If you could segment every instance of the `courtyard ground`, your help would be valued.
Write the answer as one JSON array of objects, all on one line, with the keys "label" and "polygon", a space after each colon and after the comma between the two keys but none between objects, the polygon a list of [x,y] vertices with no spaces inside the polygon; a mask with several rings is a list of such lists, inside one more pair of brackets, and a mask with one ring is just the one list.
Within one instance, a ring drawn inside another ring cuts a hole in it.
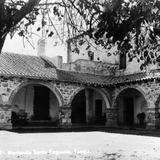
[{"label": "courtyard ground", "polygon": [[152,136],[152,133],[148,132],[150,136],[140,135],[135,135],[136,131],[130,134],[126,134],[124,130],[123,133],[113,133],[106,131],[88,131],[72,132],[74,131],[66,132],[31,132],[16,132],[6,131],[0,130],[0,160],[61,160],[160,160],[160,137],[156,135],[160,135],[160,132],[156,132],[155,136]]}]

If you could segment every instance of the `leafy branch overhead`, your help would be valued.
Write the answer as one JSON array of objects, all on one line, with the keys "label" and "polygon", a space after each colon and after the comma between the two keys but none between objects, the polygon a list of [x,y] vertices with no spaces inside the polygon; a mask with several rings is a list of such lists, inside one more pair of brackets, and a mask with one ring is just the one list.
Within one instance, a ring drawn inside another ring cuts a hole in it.
[{"label": "leafy branch overhead", "polygon": [[99,15],[98,23],[97,24],[97,28],[93,36],[96,42],[100,44],[105,47],[107,46],[118,45],[118,52],[121,54],[127,53],[130,61],[134,58],[136,58],[138,62],[143,61],[141,67],[142,69],[150,63],[154,63],[159,62],[160,38],[160,20],[159,22],[160,16],[160,1],[152,0],[134,0],[136,1],[113,0],[112,3],[106,3],[105,9],[103,13]]},{"label": "leafy branch overhead", "polygon": [[28,0],[28,2],[22,1],[17,1],[1,0],[0,3],[0,50],[2,49],[5,39],[8,33],[13,32],[18,27],[19,27],[18,23],[27,15],[32,12],[34,8],[40,1],[41,0]]},{"label": "leafy branch overhead", "polygon": [[[95,44],[99,45],[108,50],[112,49],[113,47],[117,46],[117,49],[114,54],[127,54],[129,58],[129,62],[133,60],[133,58],[137,59],[137,63],[141,61],[142,65],[141,64],[141,69],[145,68],[149,64],[154,64],[160,61],[160,1],[158,0],[109,0],[107,1],[95,1],[91,3],[86,1],[81,1],[83,7],[78,6],[83,11],[84,7],[85,14],[89,9],[89,14],[87,17],[90,23],[85,23],[86,27],[85,33],[89,36],[90,39],[94,40]],[[89,8],[85,8],[88,4],[92,7]],[[83,40],[85,39],[83,36]]]},{"label": "leafy branch overhead", "polygon": [[6,36],[9,32],[12,37],[17,30],[18,34],[25,37],[29,32],[29,26],[34,25],[39,20],[41,22],[36,31],[38,32],[42,32],[43,36],[53,37],[56,35],[63,43],[66,39],[70,39],[75,45],[74,52],[79,53],[77,43],[81,46],[87,43],[86,51],[88,49],[88,54],[92,53],[90,39],[91,41],[107,50],[109,50],[116,46],[118,47],[114,54],[127,54],[131,62],[135,57],[138,62],[142,61],[142,68],[151,63],[155,63],[160,61],[160,57],[159,53],[160,49],[160,0],[53,0],[15,0],[16,1],[8,0],[0,0],[0,50],[2,49]]}]

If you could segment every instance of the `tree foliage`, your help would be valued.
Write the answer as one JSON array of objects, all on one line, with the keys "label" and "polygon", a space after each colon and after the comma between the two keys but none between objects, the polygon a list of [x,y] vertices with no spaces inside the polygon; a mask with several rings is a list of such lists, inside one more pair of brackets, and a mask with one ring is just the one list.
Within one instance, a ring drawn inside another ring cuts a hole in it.
[{"label": "tree foliage", "polygon": [[154,64],[158,61],[159,63],[160,39],[160,1],[156,0],[127,0],[129,1],[121,0],[114,0],[110,3],[109,1],[105,6],[105,9],[103,13],[99,15],[98,20],[96,33],[92,34],[95,41],[105,47],[108,46],[113,47],[111,46],[115,45],[119,46],[117,52],[121,54],[128,54],[129,60],[130,62],[134,58],[136,58],[138,62],[142,61],[141,69],[145,68],[149,63]]},{"label": "tree foliage", "polygon": [[0,52],[2,48],[5,40],[8,33],[14,33],[14,31],[18,28],[20,24],[19,23],[23,18],[27,18],[28,16],[28,20],[31,14],[35,14],[35,12],[34,7],[41,1],[39,0],[28,0],[27,2],[19,0],[11,1],[13,0],[1,0],[0,3]]},{"label": "tree foliage", "polygon": [[[8,32],[13,36],[16,30],[20,36],[25,36],[29,33],[28,29],[30,25],[34,25],[38,17],[41,17],[41,23],[37,28],[37,32],[42,31],[45,36],[51,37],[56,34],[62,42],[67,39],[72,39],[72,43],[78,43],[82,45],[91,38],[96,44],[101,46],[108,50],[113,47],[117,46],[116,54],[127,54],[130,62],[134,58],[136,58],[138,62],[142,61],[141,69],[150,63],[154,64],[160,61],[160,53],[159,55],[160,47],[160,0],[53,0],[30,0],[26,1],[18,0],[13,1],[11,0],[0,0],[0,42],[4,41]],[[90,52],[90,43],[86,49]],[[0,50],[4,44],[0,43]],[[78,47],[74,49],[78,54]]]}]

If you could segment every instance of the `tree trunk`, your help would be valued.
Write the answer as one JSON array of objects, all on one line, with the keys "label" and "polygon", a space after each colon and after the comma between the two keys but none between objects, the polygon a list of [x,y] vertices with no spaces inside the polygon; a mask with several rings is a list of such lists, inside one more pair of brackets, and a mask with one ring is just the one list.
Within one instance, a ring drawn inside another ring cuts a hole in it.
[{"label": "tree trunk", "polygon": [[2,50],[6,37],[5,35],[5,37],[1,38],[3,37],[0,37],[0,55],[2,51]]}]

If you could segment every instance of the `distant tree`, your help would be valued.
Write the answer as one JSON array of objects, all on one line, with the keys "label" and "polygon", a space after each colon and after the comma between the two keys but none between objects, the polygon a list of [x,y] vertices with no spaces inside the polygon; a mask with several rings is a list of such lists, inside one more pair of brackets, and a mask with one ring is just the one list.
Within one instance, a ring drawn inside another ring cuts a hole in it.
[{"label": "distant tree", "polygon": [[[28,32],[28,27],[35,24],[39,15],[41,18],[41,25],[37,27],[37,31],[43,31],[43,33],[49,37],[52,37],[55,33],[63,43],[67,39],[73,39],[72,43],[78,43],[82,45],[91,38],[96,44],[101,46],[108,50],[115,46],[117,46],[116,54],[127,54],[130,62],[134,58],[136,58],[138,62],[142,61],[141,70],[147,65],[151,63],[155,64],[155,63],[160,61],[160,0],[22,0],[0,0],[0,52],[2,48],[7,34],[13,35],[17,30],[19,35],[25,37]],[[78,47],[74,50],[78,53]],[[90,51],[88,46],[86,50]]]}]

